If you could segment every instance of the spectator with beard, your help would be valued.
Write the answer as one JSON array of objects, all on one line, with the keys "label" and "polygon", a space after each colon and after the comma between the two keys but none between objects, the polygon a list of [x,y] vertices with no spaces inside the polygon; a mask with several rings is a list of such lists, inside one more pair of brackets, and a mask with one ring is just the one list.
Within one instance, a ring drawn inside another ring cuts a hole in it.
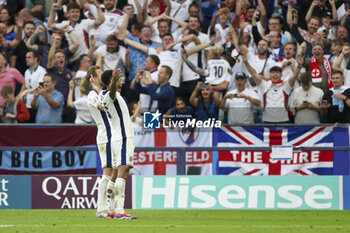
[{"label": "spectator with beard", "polygon": [[291,42],[288,42],[283,45],[282,49],[284,57],[282,61],[282,68],[283,72],[282,73],[282,77],[290,77],[290,76],[293,72],[293,67],[292,66],[293,62],[296,66],[297,64],[295,58],[294,58],[296,54],[297,50],[295,43]]},{"label": "spectator with beard", "polygon": [[13,52],[16,57],[16,69],[18,69],[23,75],[27,68],[28,68],[24,62],[23,64],[23,60],[25,60],[26,54],[29,50],[26,45],[26,43],[33,34],[35,29],[35,23],[32,21],[28,21],[23,24],[23,29],[24,37],[20,42]]},{"label": "spectator with beard", "polygon": [[239,48],[241,52],[241,54],[246,55],[249,62],[254,68],[258,74],[263,76],[268,79],[270,74],[269,73],[270,68],[274,66],[280,66],[282,65],[275,62],[275,61],[268,56],[269,47],[269,43],[267,40],[263,39],[259,41],[258,46],[258,50],[257,54],[253,54],[242,42],[242,34],[240,31],[239,40]]},{"label": "spectator with beard", "polygon": [[123,77],[125,77],[125,69],[126,55],[127,51],[125,47],[121,46],[117,38],[114,34],[109,34],[111,35],[108,35],[106,40],[106,44],[101,46],[95,51],[94,55],[94,59],[99,56],[103,56],[104,58],[103,69],[102,68],[103,71],[108,70],[114,70],[118,68],[122,71]]},{"label": "spectator with beard", "polygon": [[336,38],[340,39],[344,41],[344,43],[346,43],[350,42],[350,39],[348,31],[346,27],[342,26],[338,26],[336,34]]},{"label": "spectator with beard", "polygon": [[291,33],[296,40],[297,40],[298,44],[300,44],[304,41],[312,42],[312,40],[314,37],[314,35],[317,31],[320,26],[321,23],[320,18],[313,16],[307,21],[307,31],[298,28],[298,13],[294,8],[293,10],[291,4],[288,5],[287,22],[288,24],[291,29]]}]

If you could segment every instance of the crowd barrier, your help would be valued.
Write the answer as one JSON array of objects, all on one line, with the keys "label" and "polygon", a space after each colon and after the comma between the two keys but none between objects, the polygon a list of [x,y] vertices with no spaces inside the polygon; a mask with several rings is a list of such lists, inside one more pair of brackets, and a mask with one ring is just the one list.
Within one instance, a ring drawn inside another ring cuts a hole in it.
[{"label": "crowd barrier", "polygon": [[[320,125],[318,126],[257,126],[249,127],[241,126],[210,129],[164,129],[150,130],[139,128],[135,129],[135,154],[133,176],[128,181],[126,208],[149,209],[185,209],[189,208],[226,209],[350,209],[350,168],[349,127],[345,125]],[[52,126],[22,125],[20,126],[0,126],[0,208],[14,209],[59,208],[65,209],[96,208],[97,183],[101,172],[96,144],[96,126]],[[290,145],[293,150],[293,157],[289,160],[271,160],[271,148],[276,145]],[[233,179],[232,175],[239,175]]]},{"label": "crowd barrier", "polygon": [[[135,145],[134,168],[133,173],[139,175],[298,175],[350,175],[349,132],[349,126],[327,125],[329,126],[282,126],[226,127],[210,129],[196,129],[192,130],[180,129],[162,129],[150,130],[139,128],[135,129]],[[28,126],[0,126],[0,174],[26,174],[31,175],[38,174],[97,174],[101,174],[100,162],[95,143],[96,133],[96,126],[42,126],[30,125]],[[271,159],[271,148],[277,145],[288,145],[293,148],[293,158],[288,161],[275,161]]]}]

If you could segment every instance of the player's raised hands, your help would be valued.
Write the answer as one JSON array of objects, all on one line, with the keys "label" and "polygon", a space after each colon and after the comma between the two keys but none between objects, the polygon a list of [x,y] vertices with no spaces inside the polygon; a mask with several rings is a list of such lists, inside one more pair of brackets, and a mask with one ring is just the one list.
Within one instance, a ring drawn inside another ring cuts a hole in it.
[{"label": "player's raised hands", "polygon": [[113,80],[114,80],[118,81],[122,76],[121,70],[119,69],[117,69],[113,74],[113,78],[112,76]]}]

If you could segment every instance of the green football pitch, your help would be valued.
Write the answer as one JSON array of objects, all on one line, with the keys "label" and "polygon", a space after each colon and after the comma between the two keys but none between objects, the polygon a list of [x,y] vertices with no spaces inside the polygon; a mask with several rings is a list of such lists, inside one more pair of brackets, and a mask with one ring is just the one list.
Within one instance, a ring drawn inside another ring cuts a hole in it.
[{"label": "green football pitch", "polygon": [[174,232],[184,233],[188,232],[193,233],[232,232],[249,233],[253,232],[266,233],[276,232],[280,233],[291,232],[305,233],[312,232],[350,232],[350,211],[292,211],[288,210],[282,211],[273,210],[269,211],[261,210],[129,210],[130,213],[140,218],[136,220],[96,219],[94,210],[0,210],[0,232],[29,233],[38,233],[45,232],[49,233],[68,232],[76,233],[81,232],[87,233],[106,232],[130,233],[139,232],[145,233],[152,232]]}]

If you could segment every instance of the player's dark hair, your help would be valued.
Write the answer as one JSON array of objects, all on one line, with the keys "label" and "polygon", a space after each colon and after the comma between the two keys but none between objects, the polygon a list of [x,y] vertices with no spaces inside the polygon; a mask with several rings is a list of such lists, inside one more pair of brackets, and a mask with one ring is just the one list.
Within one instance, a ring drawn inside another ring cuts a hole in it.
[{"label": "player's dark hair", "polygon": [[109,86],[112,78],[113,72],[113,70],[107,70],[103,72],[101,78],[102,83],[107,87]]}]

